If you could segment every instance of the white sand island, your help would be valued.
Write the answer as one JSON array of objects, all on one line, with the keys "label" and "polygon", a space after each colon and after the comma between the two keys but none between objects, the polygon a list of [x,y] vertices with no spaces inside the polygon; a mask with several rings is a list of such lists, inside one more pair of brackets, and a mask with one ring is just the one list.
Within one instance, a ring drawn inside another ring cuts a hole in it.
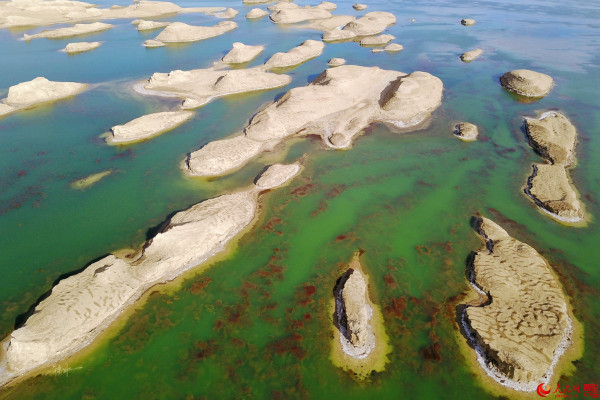
[{"label": "white sand island", "polygon": [[32,35],[24,34],[23,40],[30,40],[39,38],[60,39],[70,37],[83,35],[105,31],[113,27],[114,25],[98,22],[87,24],[77,24],[72,27],[62,28],[51,30],[45,30],[37,34]]},{"label": "white sand island", "polygon": [[365,67],[347,65],[325,70],[307,86],[291,89],[281,98],[256,114],[242,133],[227,139],[211,142],[201,149],[190,154],[185,162],[185,168],[191,175],[206,176],[222,175],[240,167],[260,153],[271,149],[277,144],[290,136],[315,134],[321,136],[326,145],[333,148],[346,148],[350,146],[354,137],[373,122],[386,122],[402,127],[413,127],[425,120],[441,103],[443,84],[439,79],[425,72],[414,72],[408,75],[397,71],[383,70],[377,67]]},{"label": "white sand island", "polygon": [[125,144],[146,139],[171,130],[187,121],[193,117],[194,112],[181,110],[179,111],[160,112],[145,115],[135,119],[123,125],[118,125],[111,128],[111,136],[107,138],[107,142],[111,144]]},{"label": "white sand island", "polygon": [[234,94],[273,89],[287,85],[292,81],[290,76],[266,72],[263,67],[233,70],[222,70],[214,68],[200,69],[186,71],[176,70],[169,73],[156,73],[142,85],[137,85],[134,87],[139,93],[167,97],[178,97],[184,100],[181,108],[188,109],[200,107],[218,97]]},{"label": "white sand island", "polygon": [[270,14],[266,11],[259,8],[253,8],[246,14],[246,18],[249,19],[258,19],[268,15]]},{"label": "white sand island", "polygon": [[348,22],[345,26],[327,31],[323,34],[322,39],[327,42],[332,41],[348,40],[363,36],[370,36],[377,35],[383,32],[387,27],[396,23],[396,19],[394,15],[388,12],[370,12],[356,20]]},{"label": "white sand island", "polygon": [[99,47],[103,42],[75,42],[73,43],[68,43],[64,49],[63,49],[66,53],[70,54],[74,54],[79,53],[90,51]]},{"label": "white sand island", "polygon": [[256,46],[246,45],[240,42],[233,43],[233,47],[222,59],[223,62],[230,64],[247,63],[255,58],[264,51],[264,46]]},{"label": "white sand island", "polygon": [[266,69],[282,68],[286,68],[298,65],[318,56],[322,54],[324,49],[324,43],[320,41],[310,40],[306,40],[300,45],[292,49],[285,53],[281,52],[275,53],[265,64]]},{"label": "white sand island", "polygon": [[7,98],[3,99],[3,104],[0,102],[0,117],[22,109],[31,108],[43,103],[52,102],[74,96],[88,88],[88,84],[69,82],[54,82],[42,77],[37,77],[31,81],[20,83],[9,88]]},{"label": "white sand island", "polygon": [[168,25],[154,40],[158,42],[167,43],[178,43],[193,42],[203,40],[221,35],[237,28],[238,26],[234,21],[223,21],[213,26],[196,26],[190,25],[180,22],[174,22]]},{"label": "white sand island", "polygon": [[273,165],[257,180],[257,185],[235,193],[220,196],[197,204],[174,215],[163,230],[146,243],[135,257],[125,258],[110,255],[90,265],[81,272],[62,280],[52,289],[52,293],[37,305],[33,314],[2,343],[3,354],[0,360],[0,386],[18,377],[68,357],[89,344],[104,330],[128,307],[139,299],[142,294],[154,285],[172,280],[183,272],[204,262],[225,249],[227,244],[253,223],[258,212],[259,194],[265,190],[273,189],[287,182],[300,172],[301,167],[298,163],[290,165]]},{"label": "white sand island", "polygon": [[146,31],[158,29],[168,26],[171,22],[160,22],[144,20],[139,20],[137,24],[137,30],[141,32]]}]

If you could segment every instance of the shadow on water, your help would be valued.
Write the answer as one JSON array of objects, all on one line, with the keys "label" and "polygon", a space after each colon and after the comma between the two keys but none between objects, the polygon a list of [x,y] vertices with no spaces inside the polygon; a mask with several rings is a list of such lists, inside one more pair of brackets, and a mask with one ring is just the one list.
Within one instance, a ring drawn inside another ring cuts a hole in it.
[{"label": "shadow on water", "polygon": [[350,268],[344,272],[341,277],[337,279],[336,283],[333,289],[333,294],[335,301],[335,310],[333,316],[334,325],[347,340],[351,342],[350,332],[349,334],[347,317],[344,303],[342,297],[342,292],[346,282],[354,271],[354,270]]}]

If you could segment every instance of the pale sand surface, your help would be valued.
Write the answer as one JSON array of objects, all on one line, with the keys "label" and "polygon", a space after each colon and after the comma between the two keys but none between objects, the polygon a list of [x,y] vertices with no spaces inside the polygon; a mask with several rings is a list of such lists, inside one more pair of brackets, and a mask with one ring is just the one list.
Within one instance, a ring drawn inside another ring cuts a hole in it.
[{"label": "pale sand surface", "polygon": [[[87,84],[71,82],[56,82],[50,81],[43,77],[38,77],[31,81],[20,83],[9,88],[7,98],[3,100],[5,107],[0,108],[0,116],[3,108],[7,112],[13,112],[21,109],[30,108],[42,103],[55,101],[74,96],[79,93],[88,88]],[[13,108],[8,110],[7,106]]]},{"label": "pale sand surface", "polygon": [[184,100],[182,107],[187,109],[199,107],[218,97],[232,94],[271,89],[284,86],[290,83],[291,79],[288,75],[283,75],[266,72],[263,67],[234,70],[223,70],[211,68],[186,71],[176,70],[169,73],[156,73],[143,85],[144,89],[155,95],[162,95],[171,97],[176,96]]},{"label": "pale sand surface", "polygon": [[111,128],[112,135],[106,140],[112,144],[123,144],[143,140],[171,130],[193,117],[194,113],[190,111],[171,111],[167,112],[161,112],[148,114],[130,121],[123,125],[118,125]]},{"label": "pale sand surface", "polygon": [[169,22],[160,22],[144,20],[141,20],[137,25],[137,30],[140,31],[145,31],[157,29],[162,28],[167,26],[171,23]]},{"label": "pale sand surface", "polygon": [[440,105],[443,86],[439,79],[425,72],[415,72],[409,75],[397,71],[383,70],[377,67],[363,67],[347,65],[325,70],[307,86],[291,89],[282,97],[256,114],[245,129],[243,134],[210,143],[201,149],[190,154],[187,164],[189,174],[202,176],[221,175],[239,167],[261,152],[290,136],[314,134],[321,136],[326,145],[333,148],[345,148],[350,146],[354,137],[373,122],[387,122],[403,127],[415,126],[422,122]]},{"label": "pale sand surface", "polygon": [[351,373],[358,379],[366,379],[373,371],[382,372],[385,368],[385,364],[389,361],[387,357],[391,350],[388,337],[386,333],[382,314],[379,306],[373,303],[369,295],[369,279],[360,263],[358,251],[347,266],[348,268],[342,275],[339,282],[334,289],[333,314],[335,318],[332,322],[333,334],[331,358],[334,364]]},{"label": "pale sand surface", "polygon": [[395,36],[388,34],[384,34],[376,36],[371,36],[363,38],[359,42],[361,46],[367,46],[382,45],[386,44],[395,39]]},{"label": "pale sand surface", "polygon": [[67,44],[64,50],[66,53],[71,54],[79,53],[89,51],[98,48],[101,44],[101,42],[74,42],[76,43],[71,43]]},{"label": "pale sand surface", "polygon": [[112,28],[114,25],[98,22],[86,24],[76,24],[72,27],[62,28],[51,30],[45,30],[37,34],[32,35],[24,34],[23,40],[30,40],[40,38],[58,39],[89,34],[103,31]]},{"label": "pale sand surface", "polygon": [[253,9],[252,9],[246,14],[246,18],[249,19],[256,19],[261,18],[270,14],[266,11],[259,8],[255,8]]},{"label": "pale sand surface", "polygon": [[285,68],[295,66],[305,62],[322,54],[324,49],[324,43],[320,41],[310,40],[311,39],[305,41],[300,45],[292,49],[285,53],[281,52],[276,53],[264,64],[267,69],[280,68]]},{"label": "pale sand surface", "polygon": [[53,289],[50,295],[36,306],[35,312],[29,317],[23,326],[15,330],[3,343],[4,354],[0,362],[0,385],[38,368],[68,357],[89,344],[128,307],[139,299],[142,294],[154,285],[172,280],[183,272],[204,262],[225,249],[226,245],[252,223],[258,211],[258,194],[268,188],[272,189],[292,179],[301,169],[297,163],[295,167],[275,165],[265,172],[266,178],[261,181],[261,187],[253,186],[245,190],[204,201],[174,215],[163,230],[146,243],[137,258],[120,258],[110,255],[90,265],[81,272],[60,281]]},{"label": "pale sand surface", "polygon": [[328,65],[332,67],[335,67],[343,65],[346,63],[346,60],[342,58],[333,58],[329,60]]},{"label": "pale sand surface", "polygon": [[473,61],[481,55],[483,51],[480,49],[473,49],[475,50],[468,51],[462,54],[460,57],[463,62],[468,62],[466,63]]},{"label": "pale sand surface", "polygon": [[501,85],[507,90],[522,96],[537,98],[547,95],[552,88],[554,83],[553,78],[545,74],[529,70],[522,69],[506,72],[500,79]]},{"label": "pale sand surface", "polygon": [[324,41],[335,41],[352,39],[356,37],[377,35],[381,33],[389,26],[395,24],[396,18],[393,14],[386,12],[369,12],[360,18],[349,22],[340,29],[338,28],[330,30],[325,32],[322,37]]},{"label": "pale sand surface", "polygon": [[147,48],[165,47],[165,43],[155,40],[151,39],[144,41],[144,46]]},{"label": "pale sand surface", "polygon": [[455,130],[454,135],[461,140],[466,141],[473,141],[477,140],[478,134],[478,130],[477,126],[471,123],[467,122],[462,122],[455,125]]},{"label": "pale sand surface", "polygon": [[256,46],[246,45],[240,42],[235,42],[231,51],[226,54],[222,59],[223,62],[232,64],[241,63],[245,63],[251,61],[264,51],[264,46]]},{"label": "pale sand surface", "polygon": [[325,8],[318,6],[311,7],[310,5],[305,7],[297,8],[281,8],[272,12],[270,18],[274,23],[281,24],[292,24],[312,20],[323,19],[331,17],[331,13]]},{"label": "pale sand surface", "polygon": [[228,19],[236,17],[239,13],[240,12],[232,8],[228,8],[224,11],[213,14],[218,18]]},{"label": "pale sand surface", "polygon": [[488,375],[504,386],[523,391],[534,391],[538,385],[549,381],[558,360],[571,343],[573,326],[564,294],[547,261],[532,247],[513,238],[502,228],[487,218],[479,218],[477,226],[478,233],[486,243],[474,256],[470,278],[473,287],[483,296],[477,304],[470,304],[463,310],[462,323],[468,339],[475,348],[477,359]]},{"label": "pale sand surface", "polygon": [[585,216],[584,205],[580,200],[577,192],[568,174],[567,167],[576,163],[574,151],[577,140],[577,130],[566,117],[560,113],[551,111],[542,113],[538,118],[525,118],[525,128],[531,147],[551,164],[533,164],[533,174],[528,178],[525,192],[544,213],[559,221],[566,223],[579,223],[584,221]]},{"label": "pale sand surface", "polygon": [[141,1],[126,7],[110,8],[97,8],[92,4],[78,1],[62,0],[58,1],[38,0],[13,0],[0,2],[0,28],[6,28],[24,26],[43,26],[61,23],[70,23],[82,21],[89,21],[111,19],[136,18],[147,18],[170,14],[195,12],[208,14],[223,10],[223,7],[182,8],[173,3],[157,1]]},{"label": "pale sand surface", "polygon": [[353,8],[358,11],[362,11],[366,9],[367,9],[367,5],[359,3],[357,3],[353,5]]},{"label": "pale sand surface", "polygon": [[178,43],[199,41],[221,35],[237,28],[238,26],[234,21],[223,21],[213,26],[196,26],[190,25],[180,22],[174,22],[168,25],[154,40],[166,43]]}]

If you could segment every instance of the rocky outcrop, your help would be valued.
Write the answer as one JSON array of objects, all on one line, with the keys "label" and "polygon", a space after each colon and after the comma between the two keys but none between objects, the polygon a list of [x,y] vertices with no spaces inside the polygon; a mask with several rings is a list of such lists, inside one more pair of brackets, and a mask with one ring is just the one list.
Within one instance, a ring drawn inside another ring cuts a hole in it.
[{"label": "rocky outcrop", "polygon": [[154,48],[159,47],[163,47],[166,45],[163,42],[151,39],[144,41],[144,46],[147,48]]},{"label": "rocky outcrop", "polygon": [[77,24],[72,27],[62,28],[51,30],[45,30],[37,34],[32,35],[24,34],[23,39],[28,41],[33,39],[42,38],[58,39],[88,34],[95,33],[107,30],[113,27],[114,25],[98,22],[87,24]]},{"label": "rocky outcrop", "polygon": [[239,13],[238,11],[232,8],[228,8],[224,11],[213,14],[218,18],[228,19],[235,18]]},{"label": "rocky outcrop", "polygon": [[265,63],[265,67],[269,69],[278,68],[286,68],[298,65],[318,56],[322,54],[324,49],[324,45],[322,41],[306,40],[301,44],[285,53],[281,52],[276,53]]},{"label": "rocky outcrop", "polygon": [[477,140],[478,133],[478,129],[476,125],[466,122],[462,122],[455,125],[455,133],[454,131],[455,136],[464,141],[473,141]]},{"label": "rocky outcrop", "polygon": [[[253,186],[245,190],[204,201],[174,215],[157,235],[146,242],[138,255],[120,258],[112,254],[93,263],[80,272],[60,281],[52,290],[49,296],[39,303],[24,325],[15,330],[3,343],[2,359],[0,359],[0,386],[35,369],[61,360],[84,348],[115,320],[118,315],[139,299],[142,294],[154,285],[174,279],[183,272],[204,262],[224,250],[226,245],[252,223],[258,210],[258,196],[265,189]],[[280,165],[271,167],[277,170],[285,169],[286,174],[276,172],[277,179],[268,180],[267,187],[272,188],[291,179],[300,169]],[[268,169],[264,174],[271,175]]]},{"label": "rocky outcrop", "polygon": [[123,125],[119,125],[112,127],[111,131],[112,135],[107,141],[112,144],[124,144],[147,139],[162,133],[169,131],[182,124],[193,117],[194,113],[190,111],[172,111],[168,112],[161,112],[149,114],[143,116],[135,119]]},{"label": "rocky outcrop", "polygon": [[89,51],[98,48],[101,44],[101,42],[78,42],[74,43],[68,43],[65,48],[64,51],[69,54],[74,54]]},{"label": "rocky outcrop", "polygon": [[583,220],[585,213],[576,191],[571,182],[566,168],[575,162],[574,150],[577,136],[576,129],[565,116],[557,112],[545,112],[538,118],[525,118],[525,126],[530,145],[539,154],[552,164],[533,164],[533,173],[528,179],[525,192],[545,213],[562,222],[571,223],[577,223]]},{"label": "rocky outcrop", "polygon": [[291,136],[298,135],[320,135],[327,146],[334,148],[346,148],[350,146],[354,137],[373,122],[385,122],[404,127],[416,126],[423,121],[440,105],[443,86],[439,79],[425,72],[415,72],[409,74],[372,67],[346,65],[325,70],[306,87],[294,88],[276,101],[256,114],[245,129],[243,134],[211,143],[201,149],[190,154],[186,163],[189,174],[204,176],[221,175],[241,166],[253,157]]},{"label": "rocky outcrop", "polygon": [[[337,319],[336,324],[340,330],[340,336],[341,342],[344,352],[355,358],[363,358],[368,356],[375,346],[375,338],[370,322],[372,311],[368,298],[367,291],[367,284],[360,270],[349,268],[340,279],[337,289],[336,298],[336,315]],[[358,262],[357,258],[352,262]]]},{"label": "rocky outcrop", "polygon": [[395,24],[396,20],[395,16],[393,14],[386,12],[369,12],[362,17],[348,23],[340,29],[335,29],[325,32],[322,37],[323,41],[333,41],[353,39],[357,37],[377,35],[381,33],[389,26]]},{"label": "rocky outcrop", "polygon": [[395,36],[388,34],[384,34],[382,35],[365,37],[360,40],[360,45],[363,46],[371,46],[382,45],[386,44],[395,39]]},{"label": "rocky outcrop", "polygon": [[329,60],[328,65],[328,66],[333,67],[337,67],[345,64],[346,62],[346,60],[342,58],[333,58]]},{"label": "rocky outcrop", "polygon": [[395,43],[391,43],[389,44],[383,48],[376,48],[372,49],[373,54],[374,53],[378,53],[385,52],[392,53],[399,52],[403,50],[403,46],[399,44]]},{"label": "rocky outcrop", "polygon": [[240,42],[235,42],[231,51],[226,54],[222,59],[223,62],[231,64],[244,63],[251,61],[264,51],[264,46],[254,46],[246,45]]},{"label": "rocky outcrop", "polygon": [[344,369],[352,372],[354,376],[360,379],[364,379],[374,371],[382,371],[387,361],[386,355],[390,350],[381,312],[378,306],[373,303],[369,296],[368,283],[368,278],[360,263],[360,252],[356,252],[348,265],[347,269],[337,281],[333,290],[334,302],[333,322],[334,328],[332,356],[333,362]]},{"label": "rocky outcrop", "polygon": [[186,71],[176,70],[169,73],[155,73],[143,86],[142,93],[171,97],[176,96],[184,100],[181,108],[188,109],[196,108],[204,105],[215,98],[232,94],[272,89],[287,85],[292,79],[288,76],[267,72],[262,68],[256,68],[232,70],[221,70],[213,68]]},{"label": "rocky outcrop", "polygon": [[353,8],[357,11],[362,11],[366,9],[367,9],[367,5],[361,4],[362,3],[357,3],[353,5]]},{"label": "rocky outcrop", "polygon": [[270,14],[266,11],[259,8],[253,8],[255,9],[251,9],[246,15],[246,18],[249,19],[258,19],[268,15]]},{"label": "rocky outcrop", "polygon": [[529,70],[522,69],[506,72],[500,79],[501,85],[507,90],[522,96],[536,98],[544,97],[552,88],[554,83],[553,78],[545,74]]},{"label": "rocky outcrop", "polygon": [[137,26],[137,30],[140,31],[146,31],[158,29],[168,26],[171,22],[159,22],[153,21],[141,20],[136,24]]},{"label": "rocky outcrop", "polygon": [[480,304],[466,306],[461,317],[464,330],[475,351],[480,364],[491,377],[501,384],[518,390],[533,391],[538,385],[549,381],[558,360],[571,343],[572,323],[568,310],[566,299],[547,261],[532,247],[513,238],[502,228],[487,218],[479,218],[477,224],[477,231],[486,243],[473,257],[470,280],[477,291],[487,298]]},{"label": "rocky outcrop", "polygon": [[475,25],[476,22],[475,19],[474,19],[466,18],[468,19],[463,19],[461,20],[461,24],[464,26],[470,26]]},{"label": "rocky outcrop", "polygon": [[477,58],[482,54],[482,50],[480,49],[476,49],[463,53],[460,57],[463,62],[468,63],[473,61]]},{"label": "rocky outcrop", "polygon": [[54,82],[42,77],[38,77],[31,81],[20,83],[9,88],[8,95],[4,101],[6,105],[13,107],[13,111],[20,109],[33,107],[39,104],[49,102],[55,101],[74,96],[88,88],[87,84],[71,82]]},{"label": "rocky outcrop", "polygon": [[179,22],[174,22],[168,25],[154,40],[165,43],[179,43],[199,41],[222,35],[237,28],[238,26],[234,21],[223,21],[213,26],[194,26]]},{"label": "rocky outcrop", "polygon": [[100,8],[93,4],[77,1],[66,0],[56,1],[35,1],[11,0],[0,2],[0,28],[4,28],[51,25],[61,23],[72,23],[80,21],[95,21],[109,19],[134,18],[146,18],[157,17],[162,15],[182,13],[203,13],[208,14],[225,9],[222,7],[206,7],[184,8],[170,2],[162,1],[148,1],[142,0],[126,7],[113,6],[108,8]]},{"label": "rocky outcrop", "polygon": [[307,6],[308,7],[286,8],[278,9],[270,14],[270,18],[274,23],[281,24],[293,24],[306,21],[318,19],[323,19],[331,17],[331,13],[325,8],[318,6],[313,7]]}]

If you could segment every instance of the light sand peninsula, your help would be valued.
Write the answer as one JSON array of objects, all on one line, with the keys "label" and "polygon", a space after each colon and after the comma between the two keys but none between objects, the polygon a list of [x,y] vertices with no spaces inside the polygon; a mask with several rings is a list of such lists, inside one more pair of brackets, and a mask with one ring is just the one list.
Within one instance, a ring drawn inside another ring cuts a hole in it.
[{"label": "light sand peninsula", "polygon": [[339,28],[327,31],[323,34],[322,39],[327,42],[332,41],[348,40],[363,36],[371,36],[380,34],[389,26],[395,24],[396,20],[395,16],[393,14],[386,12],[369,12],[359,19],[349,22],[339,30]]},{"label": "light sand peninsula", "polygon": [[68,54],[73,54],[85,52],[93,50],[99,47],[103,42],[76,42],[74,43],[68,43],[63,50]]},{"label": "light sand peninsula", "polygon": [[[90,265],[81,272],[60,281],[52,290],[51,294],[37,305],[35,311],[20,328],[16,329],[3,343],[3,356],[0,362],[0,386],[18,377],[68,357],[88,345],[128,307],[139,299],[142,294],[153,286],[174,279],[183,272],[204,262],[224,250],[226,245],[253,223],[258,212],[259,193],[267,189],[273,189],[292,179],[300,170],[299,163],[292,166],[273,165],[265,173],[267,178],[258,180],[259,185],[231,194],[224,195],[204,201],[174,215],[163,230],[145,243],[138,257],[133,260],[110,255]],[[269,170],[283,169],[285,173],[277,173]]]},{"label": "light sand peninsula", "polygon": [[468,19],[463,19],[461,20],[461,24],[464,26],[472,26],[476,23],[475,19],[467,18]]},{"label": "light sand peninsula", "polygon": [[367,9],[367,5],[361,4],[362,3],[357,3],[353,5],[353,8],[357,11],[362,11],[366,9]]},{"label": "light sand peninsula", "polygon": [[363,379],[374,371],[381,372],[388,361],[387,354],[391,351],[385,331],[380,308],[372,303],[368,293],[368,283],[367,276],[361,268],[358,251],[349,264],[348,268],[336,283],[334,290],[334,304],[333,321],[334,331],[331,357],[334,364],[348,371],[352,371],[355,377]]},{"label": "light sand peninsula", "polygon": [[264,51],[264,46],[256,46],[246,45],[240,42],[235,42],[231,51],[226,54],[221,60],[226,63],[231,64],[247,63],[255,58]]},{"label": "light sand peninsula", "polygon": [[268,15],[270,14],[266,11],[259,8],[253,8],[255,9],[251,9],[246,15],[246,18],[249,19],[258,19]]},{"label": "light sand peninsula", "polygon": [[346,60],[342,58],[333,58],[329,60],[328,65],[328,66],[333,67],[337,67],[345,64],[346,62]]},{"label": "light sand peninsula", "polygon": [[375,46],[382,45],[386,44],[395,39],[395,36],[394,36],[390,34],[382,34],[384,35],[373,36],[362,38],[359,42],[361,46]]},{"label": "light sand peninsula", "polygon": [[475,350],[478,362],[488,375],[502,385],[521,391],[534,391],[539,384],[549,382],[559,358],[572,343],[573,323],[569,314],[567,302],[559,283],[552,274],[550,265],[534,248],[513,238],[498,225],[486,218],[480,218],[476,229],[486,243],[474,256],[469,278],[475,290],[481,295],[479,304],[468,304],[460,317],[468,340]]},{"label": "light sand peninsula", "polygon": [[240,12],[232,8],[228,8],[224,11],[213,14],[218,18],[228,19],[235,18],[239,13]]},{"label": "light sand peninsula", "polygon": [[528,178],[525,192],[541,210],[558,221],[565,223],[581,223],[585,216],[583,203],[579,199],[576,191],[572,184],[566,168],[574,164],[575,160],[574,151],[577,136],[576,129],[565,116],[557,112],[547,112],[536,118],[525,118],[525,125],[527,134],[531,147],[551,164],[541,164],[537,163],[533,165],[533,174]]},{"label": "light sand peninsula", "polygon": [[553,78],[545,74],[529,70],[522,69],[506,72],[500,79],[501,85],[507,90],[522,96],[536,98],[541,98],[548,94],[552,88],[554,83]]},{"label": "light sand peninsula", "polygon": [[299,5],[288,1],[280,1],[275,4],[269,6],[266,8],[270,11],[274,11],[286,9],[299,9],[300,7]]},{"label": "light sand peninsula", "polygon": [[320,41],[310,40],[306,40],[300,45],[292,49],[285,53],[281,52],[276,53],[264,64],[267,69],[282,68],[287,68],[301,64],[322,54],[324,49],[324,43]]},{"label": "light sand peninsula", "polygon": [[455,125],[455,129],[454,133],[455,137],[456,137],[463,141],[473,141],[477,140],[478,134],[478,130],[477,126],[468,122],[462,122]]},{"label": "light sand peninsula", "polygon": [[168,26],[171,22],[160,22],[144,20],[140,20],[136,25],[137,25],[137,30],[140,31],[146,31],[158,29]]},{"label": "light sand peninsula", "polygon": [[105,177],[110,175],[115,172],[111,169],[104,171],[94,174],[88,176],[73,182],[70,184],[71,188],[79,190],[84,190],[95,184]]},{"label": "light sand peninsula", "polygon": [[227,95],[272,89],[284,86],[291,82],[291,76],[266,72],[262,66],[257,68],[230,70],[219,70],[214,68],[200,69],[186,71],[176,70],[169,73],[155,73],[143,86],[141,93],[168,97],[178,97],[184,100],[182,105],[183,109],[191,109],[203,106],[215,98]]},{"label": "light sand peninsula", "polygon": [[356,18],[352,16],[346,15],[332,15],[331,17],[312,21],[306,24],[299,25],[299,28],[308,29],[312,29],[324,32],[333,30],[339,27],[342,27],[348,24],[348,23],[356,20]]},{"label": "light sand peninsula", "polygon": [[118,125],[111,128],[112,136],[107,138],[107,142],[111,144],[125,144],[147,139],[171,130],[187,121],[193,117],[194,113],[190,111],[182,111],[161,112],[149,114],[135,119],[123,125]]},{"label": "light sand peninsula", "polygon": [[243,0],[243,3],[246,4],[258,4],[271,3],[275,1],[276,0]]},{"label": "light sand peninsula", "polygon": [[208,14],[223,10],[225,7],[207,7],[183,8],[169,2],[155,1],[140,1],[127,7],[98,8],[92,4],[79,1],[63,0],[58,1],[38,0],[13,0],[0,2],[0,28],[24,27],[29,26],[43,26],[61,23],[72,23],[80,21],[89,21],[111,19],[136,18],[148,18],[171,14],[186,13],[203,13]]},{"label": "light sand peninsula", "polygon": [[463,62],[468,63],[473,61],[479,57],[482,53],[482,49],[473,49],[475,50],[468,51],[462,54],[460,57]]},{"label": "light sand peninsula", "polygon": [[203,40],[221,35],[237,28],[238,26],[234,21],[223,21],[218,24],[213,26],[194,26],[179,22],[174,22],[168,25],[155,39],[155,41],[166,43],[176,43],[193,42]]},{"label": "light sand peninsula", "polygon": [[31,81],[20,83],[9,88],[8,95],[0,106],[0,117],[5,116],[11,113],[24,109],[31,108],[44,103],[51,102],[71,97],[76,95],[88,88],[87,84],[71,82],[56,82],[50,81],[43,77],[38,77]]},{"label": "light sand peninsula", "polygon": [[245,129],[243,134],[210,143],[201,149],[190,154],[184,166],[190,174],[201,176],[222,175],[240,167],[260,153],[271,149],[286,138],[296,135],[320,135],[326,145],[332,148],[347,148],[361,131],[373,122],[387,122],[403,127],[413,127],[425,120],[441,103],[443,84],[439,79],[425,72],[414,72],[408,75],[397,71],[383,70],[377,67],[343,66],[327,69],[316,78],[308,86],[291,89],[282,97],[256,114]]},{"label": "light sand peninsula", "polygon": [[33,35],[24,34],[23,40],[30,40],[40,38],[59,39],[101,32],[112,28],[114,25],[98,22],[87,24],[77,24],[72,27],[62,28],[51,30],[46,30]]},{"label": "light sand peninsula", "polygon": [[322,2],[316,6],[329,11],[337,10],[337,5],[334,3],[326,1],[322,1]]}]

